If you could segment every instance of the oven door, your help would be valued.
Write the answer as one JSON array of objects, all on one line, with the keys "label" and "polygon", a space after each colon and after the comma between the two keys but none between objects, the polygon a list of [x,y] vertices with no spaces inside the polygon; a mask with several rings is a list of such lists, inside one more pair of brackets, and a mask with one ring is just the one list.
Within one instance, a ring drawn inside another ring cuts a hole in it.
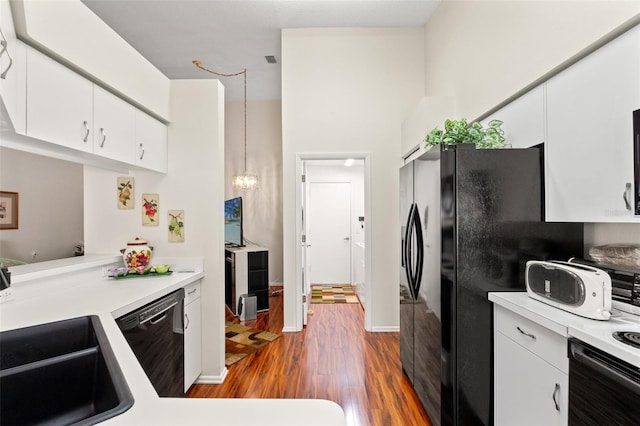
[{"label": "oven door", "polygon": [[640,420],[640,369],[586,344],[576,339],[570,339],[569,344],[570,365],[569,374],[569,425],[614,425],[625,426],[638,425]]}]

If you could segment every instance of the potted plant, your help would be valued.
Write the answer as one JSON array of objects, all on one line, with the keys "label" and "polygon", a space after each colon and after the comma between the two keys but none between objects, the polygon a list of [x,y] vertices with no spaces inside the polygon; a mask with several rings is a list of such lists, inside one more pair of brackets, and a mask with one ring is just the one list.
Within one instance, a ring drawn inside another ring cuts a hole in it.
[{"label": "potted plant", "polygon": [[459,143],[474,143],[477,148],[487,149],[504,148],[505,144],[504,131],[499,127],[504,123],[499,120],[492,120],[488,123],[488,127],[484,128],[479,122],[474,122],[469,125],[464,117],[459,120],[445,120],[444,131],[435,128],[427,134],[424,140],[427,146],[442,144],[449,145]]}]

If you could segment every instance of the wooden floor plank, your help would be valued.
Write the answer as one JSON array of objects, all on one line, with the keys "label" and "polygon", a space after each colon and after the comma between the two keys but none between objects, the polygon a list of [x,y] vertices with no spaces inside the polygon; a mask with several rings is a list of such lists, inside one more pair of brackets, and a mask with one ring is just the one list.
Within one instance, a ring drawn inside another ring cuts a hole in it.
[{"label": "wooden floor plank", "polygon": [[[364,329],[364,312],[360,304],[315,304],[307,326],[303,331],[296,333],[284,333],[283,336],[228,368],[228,374],[224,383],[219,385],[194,385],[186,396],[197,398],[312,398],[328,399],[337,402],[344,410],[348,426],[409,425],[430,425],[429,420],[401,367],[399,359],[399,333],[367,333]],[[245,325],[281,334],[283,326],[282,290],[276,295],[270,298],[270,312],[259,313],[256,320],[243,322]],[[228,311],[226,321],[239,322],[236,318]]]}]

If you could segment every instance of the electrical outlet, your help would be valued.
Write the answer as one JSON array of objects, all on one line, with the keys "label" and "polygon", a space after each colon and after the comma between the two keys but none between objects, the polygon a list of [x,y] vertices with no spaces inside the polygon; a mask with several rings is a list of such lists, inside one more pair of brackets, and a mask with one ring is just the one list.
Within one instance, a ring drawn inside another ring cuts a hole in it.
[{"label": "electrical outlet", "polygon": [[0,292],[0,303],[3,303],[14,299],[13,289],[9,288],[6,289],[1,291]]}]

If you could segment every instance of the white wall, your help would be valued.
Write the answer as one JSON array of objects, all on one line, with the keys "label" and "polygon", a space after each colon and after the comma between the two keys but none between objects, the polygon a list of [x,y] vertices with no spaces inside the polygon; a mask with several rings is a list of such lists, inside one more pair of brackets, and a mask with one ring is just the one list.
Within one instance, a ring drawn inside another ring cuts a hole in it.
[{"label": "white wall", "polygon": [[244,173],[244,113],[243,102],[226,102],[225,109],[225,199],[242,196],[244,221],[243,226],[244,237],[258,245],[269,249],[269,280],[271,284],[282,284],[283,274],[282,245],[282,132],[281,101],[247,101],[247,167],[249,172],[257,175],[259,180],[259,189],[250,191],[234,190],[231,185],[231,180],[234,175]]},{"label": "white wall", "polygon": [[602,1],[443,1],[425,26],[425,94],[429,96],[438,95],[455,95],[457,116],[475,119],[564,62],[640,12],[640,1]]},{"label": "white wall", "polygon": [[365,326],[373,331],[397,330],[399,322],[398,285],[398,266],[394,260],[399,258],[398,219],[398,175],[401,122],[424,95],[424,38],[422,28],[390,29],[290,29],[282,31],[282,106],[283,138],[283,215],[284,297],[285,331],[302,329],[302,310],[296,265],[300,262],[300,252],[296,229],[300,222],[296,215],[296,155],[303,153],[327,153],[362,152],[370,155],[370,209],[372,213],[366,224],[367,237],[370,242],[370,275],[366,280],[371,283],[370,307],[365,315]]},{"label": "white wall", "polygon": [[[456,117],[477,118],[525,88],[619,27],[640,20],[640,1],[444,1],[425,26],[425,95],[451,95],[455,97]],[[585,246],[613,243],[640,241],[640,224],[585,224]]]},{"label": "white wall", "polygon": [[[151,172],[136,171],[129,174],[135,179],[134,210],[118,210],[116,202],[116,178],[122,174],[101,169],[85,166],[85,240],[87,253],[116,253],[135,237],[145,238],[154,248],[154,257],[181,257],[204,256],[204,276],[202,284],[203,373],[205,380],[217,381],[226,372],[224,364],[224,241],[223,231],[224,131],[224,89],[217,80],[171,80],[171,123],[169,127],[168,173],[164,175]],[[159,193],[160,221],[157,227],[142,226],[141,197],[143,193]],[[184,243],[169,243],[167,213],[171,209],[182,209],[185,213]]]},{"label": "white wall", "polygon": [[0,191],[18,192],[18,230],[0,230],[0,257],[18,260],[29,263],[69,257],[74,255],[75,246],[83,241],[83,166],[78,164],[5,148],[0,148]]},{"label": "white wall", "polygon": [[[359,165],[355,164],[350,167],[340,166],[318,165],[307,165],[306,172],[306,183],[321,182],[346,182],[350,183],[351,195],[351,203],[350,207],[351,217],[350,221],[351,237],[351,283],[356,284],[356,276],[360,271],[361,266],[358,261],[358,254],[361,249],[356,246],[357,243],[364,243],[365,239],[365,233],[358,220],[359,216],[364,216],[364,168],[362,164]],[[313,200],[311,200],[311,208],[313,208]],[[313,264],[313,257],[310,262]]]}]

